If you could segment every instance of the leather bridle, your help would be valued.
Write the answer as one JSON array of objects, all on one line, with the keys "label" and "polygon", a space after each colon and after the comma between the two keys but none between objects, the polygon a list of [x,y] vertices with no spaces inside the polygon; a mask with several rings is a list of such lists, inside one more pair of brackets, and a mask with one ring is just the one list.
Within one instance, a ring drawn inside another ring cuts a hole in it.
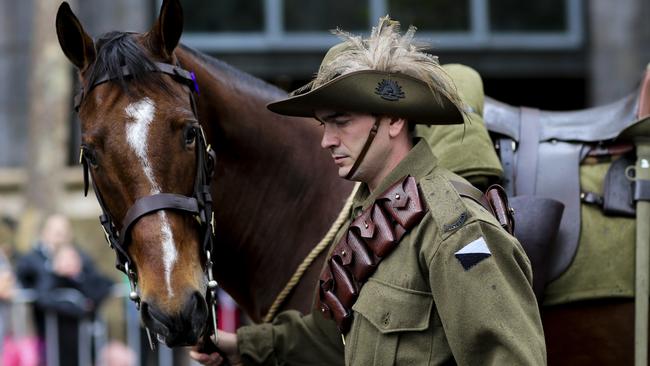
[{"label": "leather bridle", "polygon": [[[116,268],[127,275],[130,285],[130,299],[136,303],[136,307],[140,309],[140,298],[137,288],[137,272],[135,264],[129,255],[127,249],[130,242],[130,231],[135,223],[141,218],[161,210],[173,210],[194,216],[199,223],[201,235],[201,247],[206,261],[205,268],[208,280],[206,299],[211,310],[212,324],[215,336],[217,335],[217,291],[218,285],[212,274],[212,259],[214,232],[214,216],[210,186],[216,160],[216,155],[208,143],[201,127],[198,125],[190,127],[195,129],[196,141],[196,174],[192,196],[186,196],[173,193],[159,193],[139,198],[128,210],[119,227],[109,212],[94,179],[89,180],[89,154],[85,153],[86,147],[81,145],[80,162],[83,166],[84,188],[84,195],[87,196],[90,181],[102,211],[99,220],[110,248],[114,250],[116,255]],[[174,80],[190,87],[190,102],[194,116],[198,121],[198,115],[194,93],[199,93],[198,85],[194,74],[175,65],[155,62],[149,72],[160,72],[170,75]],[[116,76],[104,75],[86,89],[82,88],[75,98],[75,109],[77,113],[85,96],[97,85],[116,79]],[[131,75],[129,68],[124,66],[121,73],[125,77]]]}]

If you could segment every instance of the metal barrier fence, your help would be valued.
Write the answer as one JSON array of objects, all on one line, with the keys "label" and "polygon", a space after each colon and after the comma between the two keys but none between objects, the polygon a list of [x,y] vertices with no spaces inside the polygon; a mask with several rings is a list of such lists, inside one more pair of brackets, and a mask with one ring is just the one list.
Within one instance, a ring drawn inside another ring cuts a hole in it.
[{"label": "metal barrier fence", "polygon": [[[156,343],[155,350],[151,350],[148,342],[141,329],[138,311],[128,299],[129,287],[125,284],[115,284],[109,298],[118,299],[124,308],[124,319],[126,327],[126,344],[135,354],[135,365],[186,366],[199,364],[190,359],[186,349],[171,349],[162,344]],[[0,311],[0,355],[3,354],[2,346],[6,336],[10,335],[15,339],[36,336],[35,325],[27,320],[32,318],[32,309],[37,295],[34,290],[18,289],[10,302],[0,304],[4,311]],[[108,337],[107,324],[99,315],[92,319],[82,319],[78,326],[78,341],[77,357],[79,365],[111,366],[102,364],[99,359],[103,348],[108,344]],[[59,359],[59,347],[60,343],[58,317],[56,313],[50,311],[45,313],[44,330],[44,357],[47,366],[60,366]],[[75,299],[75,293],[67,293],[66,299]],[[0,366],[14,366],[12,365],[3,365],[0,357]]]}]

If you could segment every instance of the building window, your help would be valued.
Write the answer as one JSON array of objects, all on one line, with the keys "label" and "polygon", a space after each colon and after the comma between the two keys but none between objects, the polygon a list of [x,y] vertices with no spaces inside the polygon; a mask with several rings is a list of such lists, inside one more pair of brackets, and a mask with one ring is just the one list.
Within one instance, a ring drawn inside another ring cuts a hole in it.
[{"label": "building window", "polygon": [[490,29],[496,32],[562,32],[567,30],[567,12],[563,11],[565,6],[565,0],[524,1],[516,0],[490,0],[489,13],[490,25]]},{"label": "building window", "polygon": [[330,0],[326,1],[318,0],[284,0],[283,8],[284,22],[284,30],[287,32],[312,32],[314,31],[325,32],[338,27],[350,31],[365,31],[367,27],[368,11],[368,6],[363,1],[337,0]]},{"label": "building window", "polygon": [[513,48],[536,49],[577,49],[583,45],[583,0],[577,0],[396,0],[232,0],[216,1],[182,0],[186,10],[186,31],[182,41],[203,51],[224,52],[296,51],[322,51],[336,43],[337,39],[330,34],[328,30],[338,27],[350,32],[365,32],[376,24],[378,17],[389,14],[406,26],[413,24],[419,28],[418,36],[427,41],[433,41],[436,49],[496,49]]},{"label": "building window", "polygon": [[194,0],[181,0],[185,15],[184,27],[186,32],[264,32],[264,0],[222,0],[216,1]]},{"label": "building window", "polygon": [[412,0],[388,0],[387,6],[389,14],[395,19],[399,20],[404,25],[417,25],[419,31],[447,32],[452,31],[457,32],[461,31],[466,32],[470,31],[470,0],[442,0],[434,1]]}]

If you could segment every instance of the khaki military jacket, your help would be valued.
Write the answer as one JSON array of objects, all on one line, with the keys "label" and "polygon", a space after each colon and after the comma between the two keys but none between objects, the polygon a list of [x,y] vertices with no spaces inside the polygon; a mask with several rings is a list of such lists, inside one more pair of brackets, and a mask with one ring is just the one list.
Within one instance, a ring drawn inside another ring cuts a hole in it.
[{"label": "khaki military jacket", "polygon": [[367,187],[361,187],[355,198],[348,223],[340,230],[334,243],[341,237],[354,215],[371,205],[377,196],[396,181],[408,174],[416,178],[429,210],[419,224],[404,236],[395,250],[384,259],[363,287],[353,308],[354,320],[344,343],[333,321],[326,320],[317,312],[304,316],[295,311],[280,313],[273,323],[243,327],[238,332],[239,349],[245,365],[449,365],[546,365],[544,336],[536,299],[531,289],[532,275],[529,261],[517,240],[503,230],[492,216],[476,202],[460,197],[448,181],[463,179],[439,166],[429,146],[422,139],[372,194]]}]

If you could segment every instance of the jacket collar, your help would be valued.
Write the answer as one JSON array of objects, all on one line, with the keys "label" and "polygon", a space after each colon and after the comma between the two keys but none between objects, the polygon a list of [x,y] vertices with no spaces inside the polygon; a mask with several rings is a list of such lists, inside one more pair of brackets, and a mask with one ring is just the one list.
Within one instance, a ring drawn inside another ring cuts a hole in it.
[{"label": "jacket collar", "polygon": [[380,183],[374,191],[370,192],[368,185],[366,183],[362,183],[353,199],[352,212],[354,216],[361,210],[369,207],[377,198],[380,195],[398,180],[408,175],[413,176],[418,182],[424,177],[432,172],[438,166],[438,161],[427,142],[423,139],[415,139],[415,145],[406,156]]}]

